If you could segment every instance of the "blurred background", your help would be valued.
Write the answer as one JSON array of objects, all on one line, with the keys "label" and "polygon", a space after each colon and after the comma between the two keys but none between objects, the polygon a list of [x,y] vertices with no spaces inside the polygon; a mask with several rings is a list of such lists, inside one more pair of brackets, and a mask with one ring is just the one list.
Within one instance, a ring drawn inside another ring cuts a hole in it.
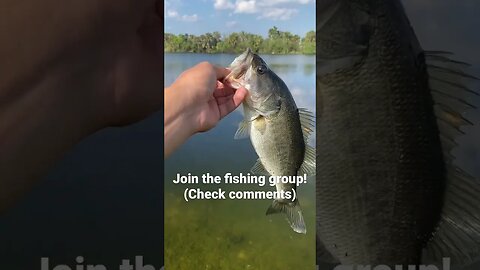
[{"label": "blurred background", "polygon": [[[145,255],[145,263],[158,267],[163,264],[163,166],[161,112],[141,122],[127,127],[105,129],[86,139],[71,150],[50,172],[40,184],[4,215],[0,215],[0,269],[40,269],[40,257],[51,257],[51,265],[66,264],[74,265],[75,258],[80,255],[85,257],[85,263],[92,264],[99,263],[116,267],[124,259],[133,259],[137,255]],[[472,73],[480,77],[480,31],[480,2],[475,0],[404,0],[405,7],[423,48],[433,50],[445,50],[455,52],[456,58],[473,64]],[[169,16],[174,20],[180,20],[196,34],[197,25],[207,24],[211,15],[218,11],[227,19],[215,21],[217,27],[208,30],[227,34],[242,29],[267,37],[268,30],[275,24],[282,31],[294,33],[300,24],[313,24],[297,34],[301,38],[315,26],[310,16],[283,10],[268,13],[259,11],[249,13],[248,6],[243,7],[244,14],[235,10],[234,1],[216,1],[204,0],[196,8],[206,7],[213,12],[202,19],[199,12],[178,8],[171,11]],[[241,113],[233,113],[231,119],[223,122],[224,128],[215,129],[211,138],[222,137],[225,142],[210,141],[208,151],[223,152],[222,157],[239,170],[249,169],[254,155],[247,141],[231,142],[244,150],[239,153],[231,151],[225,141],[230,141],[236,128],[234,124],[241,119]],[[478,177],[480,173],[479,139],[480,135],[480,113],[472,111],[466,113],[477,126],[465,128],[466,136],[460,138],[460,147],[454,152],[462,168]],[[298,81],[298,92],[305,95],[305,102],[297,101],[307,107],[312,97],[304,92],[312,90],[302,85],[311,72],[307,61],[299,55],[293,71],[284,71],[293,75],[291,81]],[[207,166],[222,171],[226,169],[201,155],[193,155],[192,166]],[[208,139],[204,136],[190,142],[177,153],[191,153],[190,148],[201,147],[200,141]],[[288,234],[288,226],[283,218],[279,217],[272,221],[274,225]],[[270,24],[257,17],[280,17],[293,16],[291,21],[277,20]],[[263,214],[268,203],[263,201],[258,211],[260,223],[267,219]],[[250,244],[237,234],[231,234],[230,241]],[[172,166],[182,157],[173,155],[166,166]],[[186,31],[171,29],[167,23],[164,31],[177,34]],[[230,13],[240,18],[249,14],[249,20],[228,19]],[[252,211],[240,218],[249,218],[258,210],[252,206]],[[229,56],[217,62],[226,63],[233,57]],[[229,223],[239,222],[236,216],[229,219]],[[479,264],[465,268],[471,270],[478,269]],[[260,255],[262,262],[273,258]],[[245,255],[237,251],[234,256],[241,258]],[[177,225],[184,227],[194,224],[190,222]],[[243,22],[249,28],[239,28]],[[185,7],[191,1],[184,0]],[[278,235],[277,241],[282,242],[282,238]],[[474,104],[480,104],[480,100],[476,99]],[[172,200],[170,204],[174,206],[176,202]],[[229,24],[232,30],[226,30]],[[213,216],[217,212],[208,212]],[[170,200],[167,193],[165,200]]]}]

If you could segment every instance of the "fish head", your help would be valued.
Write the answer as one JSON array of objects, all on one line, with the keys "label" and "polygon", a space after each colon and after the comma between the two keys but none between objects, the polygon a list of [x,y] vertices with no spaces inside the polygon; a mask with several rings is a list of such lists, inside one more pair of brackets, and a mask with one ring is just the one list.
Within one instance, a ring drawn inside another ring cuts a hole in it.
[{"label": "fish head", "polygon": [[394,33],[398,38],[397,45],[406,51],[414,51],[414,55],[419,55],[423,51],[413,31],[401,0],[384,1],[376,0],[321,0],[317,5],[316,39],[317,47],[317,74],[324,74],[356,67],[370,55],[369,51],[373,45],[386,48],[392,47],[392,40],[386,37]]},{"label": "fish head", "polygon": [[273,89],[274,81],[277,77],[260,56],[252,52],[252,50],[248,48],[244,53],[234,59],[230,66],[231,72],[225,79],[231,85],[236,88],[244,87],[248,92],[250,97],[259,98],[271,95]]},{"label": "fish head", "polygon": [[239,56],[235,58],[231,64],[230,63],[231,73],[227,76],[226,80],[228,80],[234,87],[238,88],[242,86],[243,86],[242,81],[241,81],[245,73],[248,68],[249,63],[251,63],[254,54],[250,48],[247,48],[247,50]]},{"label": "fish head", "polygon": [[316,26],[317,34],[317,56],[323,60],[328,60],[354,56],[360,56],[365,54],[373,28],[372,23],[372,15],[373,11],[371,0],[322,0],[318,3],[317,10],[317,22]]}]

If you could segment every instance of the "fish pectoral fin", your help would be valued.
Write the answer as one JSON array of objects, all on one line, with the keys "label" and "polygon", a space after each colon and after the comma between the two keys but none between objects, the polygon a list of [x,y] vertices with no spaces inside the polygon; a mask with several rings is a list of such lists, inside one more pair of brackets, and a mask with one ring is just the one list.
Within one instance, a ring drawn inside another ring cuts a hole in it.
[{"label": "fish pectoral fin", "polygon": [[251,171],[254,175],[263,176],[270,176],[270,175],[261,162],[259,158],[251,169]]},{"label": "fish pectoral fin", "polygon": [[271,205],[267,210],[266,215],[274,214],[279,213],[286,213],[287,220],[293,230],[298,233],[306,234],[306,227],[301,209],[299,202],[297,200],[293,202],[281,202],[277,200],[274,200]]},{"label": "fish pectoral fin", "polygon": [[305,143],[306,142],[313,131],[314,129],[315,121],[315,117],[312,112],[304,108],[297,108],[298,112],[304,139]]},{"label": "fish pectoral fin", "polygon": [[306,174],[310,176],[315,175],[316,173],[316,152],[314,148],[310,146],[306,145],[305,149],[304,160],[298,172],[299,175]]},{"label": "fish pectoral fin", "polygon": [[249,121],[244,120],[239,123],[239,126],[234,136],[234,139],[241,139],[248,138],[250,133],[250,128],[251,122]]}]

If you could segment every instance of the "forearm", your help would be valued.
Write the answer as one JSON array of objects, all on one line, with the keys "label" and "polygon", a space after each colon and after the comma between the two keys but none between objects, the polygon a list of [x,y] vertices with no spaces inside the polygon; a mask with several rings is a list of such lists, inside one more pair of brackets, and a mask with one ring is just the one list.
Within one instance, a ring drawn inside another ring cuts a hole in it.
[{"label": "forearm", "polygon": [[84,78],[86,68],[79,64],[73,67],[71,62],[68,67],[62,65],[54,67],[47,68],[45,76],[32,85],[27,91],[18,96],[12,97],[8,100],[3,100],[4,104],[0,108],[0,211],[26,191],[42,176],[48,171],[57,160],[77,142],[101,127],[103,120],[98,118],[100,110],[96,106],[94,90],[96,82],[92,77]]},{"label": "forearm", "polygon": [[164,156],[167,157],[176,149],[181,145],[191,136],[195,133],[193,120],[194,116],[189,114],[189,110],[182,107],[182,97],[176,97],[177,94],[175,89],[170,87],[165,89],[164,96]]},{"label": "forearm", "polygon": [[90,65],[97,65],[97,61],[92,61],[99,53],[100,44],[95,42],[95,35],[92,31],[93,25],[84,22],[85,17],[95,13],[95,5],[60,4],[57,0],[40,1],[3,1],[0,5],[1,24],[0,43],[0,130],[0,211],[4,209],[29,188],[76,142],[99,127],[93,120],[92,96],[95,85]]}]

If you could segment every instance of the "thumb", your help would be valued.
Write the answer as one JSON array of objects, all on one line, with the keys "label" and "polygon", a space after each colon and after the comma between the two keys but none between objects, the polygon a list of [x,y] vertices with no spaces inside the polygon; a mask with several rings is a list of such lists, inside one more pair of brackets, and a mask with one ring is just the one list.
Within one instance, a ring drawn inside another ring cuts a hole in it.
[{"label": "thumb", "polygon": [[233,97],[233,101],[236,109],[243,101],[244,101],[248,94],[248,91],[243,87],[236,89],[234,96]]}]

